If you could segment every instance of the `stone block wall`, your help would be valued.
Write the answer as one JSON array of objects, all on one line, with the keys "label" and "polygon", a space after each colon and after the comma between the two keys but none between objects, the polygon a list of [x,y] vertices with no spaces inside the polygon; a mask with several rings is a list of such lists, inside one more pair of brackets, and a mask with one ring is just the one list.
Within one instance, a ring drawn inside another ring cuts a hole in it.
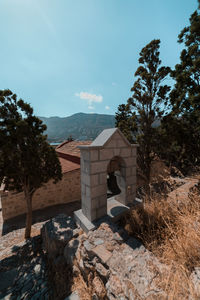
[{"label": "stone block wall", "polygon": [[[81,185],[82,213],[91,221],[92,221],[106,215],[107,211],[107,175],[110,170],[109,169],[115,168],[115,164],[120,164],[120,170],[117,175],[117,180],[119,187],[122,191],[120,195],[116,197],[118,201],[126,205],[133,202],[135,198],[136,184],[136,157],[137,145],[127,145],[118,132],[115,132],[112,137],[104,147],[100,146],[80,146],[81,154]],[[116,162],[112,163],[109,166],[110,161],[114,158],[116,158]],[[117,162],[118,158],[120,162]]]},{"label": "stone block wall", "polygon": [[[43,209],[43,208],[59,204],[67,203],[81,200],[80,174],[80,169],[64,173],[62,180],[55,185],[52,180],[36,191],[33,197],[33,210]],[[24,193],[8,192],[4,192],[1,194],[2,210],[3,220],[6,220],[22,214],[26,213],[26,203],[24,199]]]}]

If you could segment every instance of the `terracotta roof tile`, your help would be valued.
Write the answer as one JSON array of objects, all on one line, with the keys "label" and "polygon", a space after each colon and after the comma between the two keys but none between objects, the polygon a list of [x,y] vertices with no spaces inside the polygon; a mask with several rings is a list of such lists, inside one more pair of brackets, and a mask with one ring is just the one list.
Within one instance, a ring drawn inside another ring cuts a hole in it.
[{"label": "terracotta roof tile", "polygon": [[56,151],[59,153],[64,153],[80,157],[80,149],[77,148],[77,146],[84,145],[88,145],[92,143],[92,141],[72,141],[70,142],[66,141],[56,147]]},{"label": "terracotta roof tile", "polygon": [[62,172],[63,174],[77,169],[80,169],[80,164],[77,164],[68,160],[64,159],[61,157],[59,157],[60,165],[61,163]]},{"label": "terracotta roof tile", "polygon": [[80,149],[77,148],[77,146],[82,145],[87,145],[91,144],[92,141],[72,141],[70,142],[66,141],[56,147],[56,152],[57,152],[62,169],[62,173],[66,173],[77,169],[80,169]]}]

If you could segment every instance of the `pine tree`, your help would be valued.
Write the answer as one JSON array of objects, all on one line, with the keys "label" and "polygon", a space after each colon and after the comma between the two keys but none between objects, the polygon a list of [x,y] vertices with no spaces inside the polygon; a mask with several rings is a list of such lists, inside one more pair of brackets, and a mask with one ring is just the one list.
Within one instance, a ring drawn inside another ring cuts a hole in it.
[{"label": "pine tree", "polygon": [[26,221],[25,238],[29,238],[31,233],[32,217],[32,197],[36,190],[51,179],[53,179],[55,183],[62,178],[61,167],[55,151],[48,143],[45,135],[42,135],[46,129],[46,127],[39,118],[33,115],[33,108],[22,100],[17,100],[17,96],[9,90],[1,90],[0,93],[0,179],[4,180],[5,185],[7,190],[15,190],[19,192],[23,192],[27,205],[27,214]]}]

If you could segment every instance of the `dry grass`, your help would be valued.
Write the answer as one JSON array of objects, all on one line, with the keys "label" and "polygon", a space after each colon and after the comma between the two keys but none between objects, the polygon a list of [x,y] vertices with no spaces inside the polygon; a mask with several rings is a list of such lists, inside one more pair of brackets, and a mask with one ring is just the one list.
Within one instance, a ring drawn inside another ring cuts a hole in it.
[{"label": "dry grass", "polygon": [[154,199],[146,203],[144,207],[138,207],[132,211],[125,221],[125,227],[131,235],[140,239],[146,247],[156,255],[159,259],[161,261],[170,266],[169,274],[162,284],[168,295],[168,299],[188,299],[189,295],[192,297],[189,299],[200,299],[200,295],[197,295],[191,281],[190,276],[195,267],[200,267],[200,194],[197,190],[193,192],[188,199],[187,203],[182,203],[176,199],[170,201],[159,199]]}]

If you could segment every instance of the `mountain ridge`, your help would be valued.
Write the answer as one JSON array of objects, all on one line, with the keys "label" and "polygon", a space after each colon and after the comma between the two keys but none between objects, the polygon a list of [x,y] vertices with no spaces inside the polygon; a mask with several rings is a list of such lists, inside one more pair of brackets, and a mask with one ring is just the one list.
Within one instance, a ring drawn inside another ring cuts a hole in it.
[{"label": "mountain ridge", "polygon": [[49,142],[60,142],[67,139],[71,135],[73,139],[82,140],[91,140],[95,139],[100,132],[105,129],[115,127],[115,115],[101,114],[93,113],[95,114],[90,114],[79,112],[67,117],[51,116],[53,117],[45,117],[39,116],[40,119],[47,125],[47,129],[45,133],[47,134]]}]

